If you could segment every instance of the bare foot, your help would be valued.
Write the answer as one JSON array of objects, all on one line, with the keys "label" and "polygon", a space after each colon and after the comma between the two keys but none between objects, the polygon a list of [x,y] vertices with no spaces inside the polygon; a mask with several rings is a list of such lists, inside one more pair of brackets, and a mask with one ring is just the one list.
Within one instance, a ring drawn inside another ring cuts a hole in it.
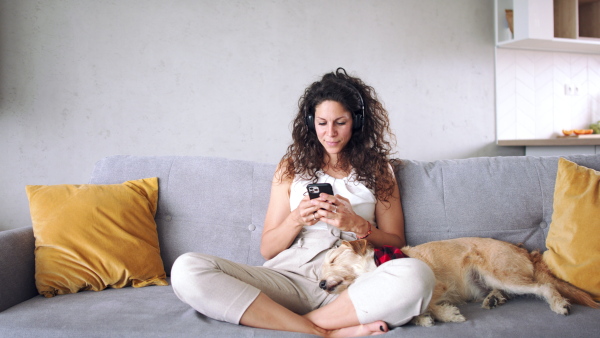
[{"label": "bare foot", "polygon": [[336,330],[332,330],[328,332],[327,337],[356,337],[377,335],[382,334],[388,331],[388,327],[386,323],[382,321],[377,321],[372,323],[344,328]]}]

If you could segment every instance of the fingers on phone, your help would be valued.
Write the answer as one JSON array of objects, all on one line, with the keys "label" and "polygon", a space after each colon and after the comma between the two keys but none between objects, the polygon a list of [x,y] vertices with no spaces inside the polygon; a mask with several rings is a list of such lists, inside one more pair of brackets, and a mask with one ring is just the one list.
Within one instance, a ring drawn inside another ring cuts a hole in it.
[{"label": "fingers on phone", "polygon": [[329,207],[329,203],[320,199],[318,200],[313,200],[311,201],[313,205],[317,210],[320,209],[325,209]]}]

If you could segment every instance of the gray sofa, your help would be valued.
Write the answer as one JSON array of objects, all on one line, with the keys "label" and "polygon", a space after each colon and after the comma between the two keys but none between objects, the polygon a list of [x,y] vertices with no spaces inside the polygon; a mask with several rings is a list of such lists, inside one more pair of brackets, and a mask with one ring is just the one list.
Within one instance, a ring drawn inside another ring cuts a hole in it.
[{"label": "gray sofa", "polygon": [[[468,236],[491,237],[515,243],[522,243],[529,249],[545,249],[545,239],[551,222],[554,184],[558,157],[499,157],[425,162],[405,160],[396,167],[405,212],[407,242],[412,245],[436,240]],[[218,158],[192,157],[148,157],[112,156],[101,160],[96,164],[89,183],[110,184],[148,177],[159,177],[159,205],[156,219],[165,271],[169,273],[175,259],[182,253],[193,251],[212,254],[243,263],[261,265],[264,261],[259,252],[260,235],[268,201],[274,165]],[[304,336],[300,334],[256,329],[219,322],[205,317],[178,300],[170,286],[153,286],[140,288],[109,289],[99,292],[89,291],[47,298],[37,295],[34,283],[34,239],[31,226],[0,232],[0,337],[86,337],[151,336],[168,337],[191,336],[261,337]],[[486,310],[474,303],[462,305],[461,310],[468,320],[463,323],[440,323],[430,328],[408,325],[391,330],[386,336],[423,337],[589,337],[600,335],[600,311],[575,305],[570,316],[563,317],[552,312],[543,300],[519,297],[494,310]],[[600,155],[586,156],[567,156],[567,159],[600,171]]]}]

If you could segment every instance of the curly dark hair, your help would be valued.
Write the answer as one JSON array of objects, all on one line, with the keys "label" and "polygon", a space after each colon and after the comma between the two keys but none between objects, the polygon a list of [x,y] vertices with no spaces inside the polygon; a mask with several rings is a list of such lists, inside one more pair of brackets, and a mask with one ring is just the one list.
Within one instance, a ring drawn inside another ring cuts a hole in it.
[{"label": "curly dark hair", "polygon": [[325,167],[325,150],[319,141],[315,132],[307,126],[305,117],[308,113],[314,116],[316,106],[327,100],[335,101],[341,104],[354,116],[363,112],[361,108],[364,103],[364,120],[362,129],[354,130],[350,140],[339,155],[337,167],[348,172],[353,168],[356,174],[356,179],[375,192],[376,198],[381,201],[386,201],[393,194],[395,181],[390,168],[392,148],[395,143],[395,137],[390,128],[388,114],[386,110],[379,101],[375,90],[356,77],[349,76],[343,68],[339,68],[334,72],[325,74],[320,81],[315,82],[310,85],[299,100],[299,110],[293,122],[292,141],[281,161],[286,166],[282,176],[292,180],[296,174],[304,179],[317,181],[316,172]]}]

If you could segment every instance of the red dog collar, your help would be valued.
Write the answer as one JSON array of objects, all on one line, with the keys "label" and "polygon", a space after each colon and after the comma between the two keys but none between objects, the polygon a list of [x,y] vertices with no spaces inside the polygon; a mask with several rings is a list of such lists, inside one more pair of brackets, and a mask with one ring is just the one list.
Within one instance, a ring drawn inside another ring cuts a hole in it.
[{"label": "red dog collar", "polygon": [[379,248],[374,248],[374,258],[376,266],[378,266],[386,262],[394,259],[405,258],[407,257],[400,249],[392,246],[383,246]]}]

